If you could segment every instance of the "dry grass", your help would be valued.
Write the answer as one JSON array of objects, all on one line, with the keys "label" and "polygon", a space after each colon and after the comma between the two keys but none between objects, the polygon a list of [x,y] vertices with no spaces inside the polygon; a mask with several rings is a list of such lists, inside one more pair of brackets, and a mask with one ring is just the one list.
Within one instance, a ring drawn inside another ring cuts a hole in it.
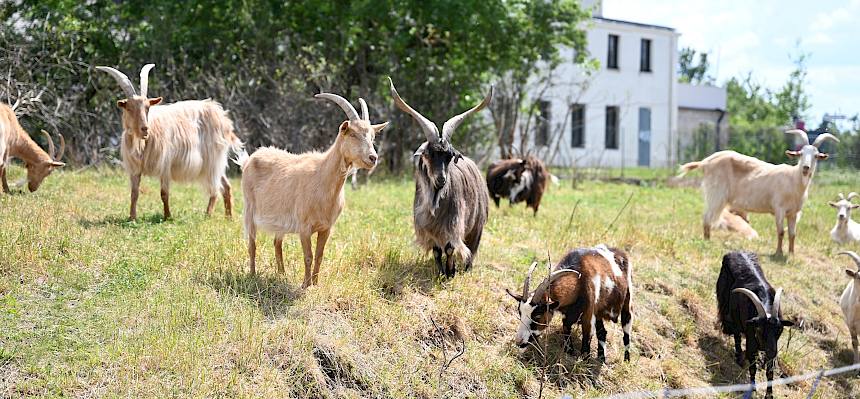
[{"label": "dry grass", "polygon": [[[347,195],[347,207],[337,224],[322,267],[321,285],[301,291],[302,259],[296,237],[285,245],[286,275],[276,275],[270,237],[261,237],[257,278],[245,274],[247,260],[239,219],[203,218],[204,196],[196,187],[176,185],[172,202],[175,220],[161,221],[157,183],[146,178],[142,191],[139,222],[126,222],[128,199],[126,175],[110,170],[55,173],[37,193],[0,197],[0,396],[158,397],[537,397],[540,376],[545,375],[543,397],[555,397],[564,392],[590,397],[633,390],[745,382],[746,371],[733,364],[730,340],[716,331],[714,287],[722,253],[738,248],[760,252],[770,282],[786,288],[785,315],[804,320],[804,326],[782,340],[781,372],[791,374],[848,364],[850,345],[836,300],[847,281],[842,270],[849,262],[827,236],[836,216],[825,202],[840,191],[858,190],[860,180],[854,174],[830,172],[818,176],[800,224],[799,253],[787,259],[771,258],[775,241],[772,216],[753,215],[753,225],[763,237],[751,243],[719,232],[711,242],[700,239],[701,197],[695,188],[646,187],[586,182],[573,191],[567,182],[551,188],[536,219],[524,207],[492,209],[476,268],[449,281],[437,280],[431,259],[413,246],[411,224],[412,183],[408,180],[377,181]],[[609,325],[608,365],[600,367],[562,353],[557,324],[548,336],[548,368],[534,350],[520,356],[511,343],[516,325],[513,303],[503,289],[519,287],[531,259],[560,258],[568,249],[602,242],[626,248],[631,253],[636,287],[632,363],[623,363],[620,326]],[[848,398],[860,395],[860,384],[850,377],[822,381],[817,398]],[[803,398],[810,384],[776,388],[778,397]],[[604,231],[632,192],[634,200],[609,232]],[[462,341],[466,352],[440,374],[440,366],[459,350]],[[571,211],[578,200],[579,206],[568,228]],[[14,169],[11,180],[21,177],[21,169]]]}]

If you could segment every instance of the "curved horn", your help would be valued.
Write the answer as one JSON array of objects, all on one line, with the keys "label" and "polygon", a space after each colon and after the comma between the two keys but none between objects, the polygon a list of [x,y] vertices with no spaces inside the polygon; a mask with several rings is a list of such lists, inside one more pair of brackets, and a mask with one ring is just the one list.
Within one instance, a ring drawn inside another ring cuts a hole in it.
[{"label": "curved horn", "polygon": [[439,141],[439,134],[437,126],[432,122],[416,111],[403,101],[397,92],[392,79],[389,77],[390,88],[391,94],[397,107],[404,112],[409,114],[416,120],[424,132],[428,142],[434,143]]},{"label": "curved horn", "polygon": [[838,197],[840,200],[844,200],[845,198],[844,194],[840,192],[839,194],[838,192]]},{"label": "curved horn", "polygon": [[852,251],[845,251],[837,253],[840,255],[847,255],[853,259],[855,263],[855,264],[858,268],[859,271],[860,269],[860,257],[856,252]]},{"label": "curved horn", "polygon": [[526,278],[524,283],[522,296],[523,300],[527,300],[528,296],[530,281],[530,280],[535,269],[538,263],[537,262],[533,262],[530,267]]},{"label": "curved horn", "polygon": [[140,84],[139,86],[142,97],[147,98],[148,88],[148,78],[150,70],[156,66],[150,63],[143,66],[140,71]]},{"label": "curved horn", "polygon": [[48,153],[52,160],[55,160],[54,155],[55,157],[56,149],[54,143],[50,135],[47,131],[41,129],[41,133],[44,134],[47,139],[48,143],[49,150]]},{"label": "curved horn", "polygon": [[850,192],[846,198],[849,201],[853,198],[858,196],[858,193],[854,192]]},{"label": "curved horn", "polygon": [[365,121],[369,121],[369,114],[368,107],[364,99],[363,98],[359,98],[360,107],[361,111],[361,119]]},{"label": "curved horn", "polygon": [[134,97],[136,94],[133,86],[129,78],[123,73],[118,70],[111,67],[101,66],[96,66],[95,69],[101,71],[105,72],[109,74],[114,78],[128,98]]},{"label": "curved horn", "polygon": [[840,142],[840,140],[833,135],[829,133],[825,133],[816,137],[815,141],[812,145],[818,148],[821,145],[826,141],[828,140],[836,142]]},{"label": "curved horn", "polygon": [[736,293],[740,293],[746,295],[753,303],[757,310],[759,316],[761,317],[770,318],[763,304],[756,294],[748,289],[744,288],[736,288],[731,292]]},{"label": "curved horn", "polygon": [[464,119],[470,115],[483,109],[489,104],[493,97],[494,87],[491,86],[488,94],[481,103],[470,109],[458,115],[451,118],[443,124],[442,135],[443,140],[448,141],[456,128],[462,123]]},{"label": "curved horn", "polygon": [[313,96],[316,98],[321,98],[326,99],[336,104],[345,112],[347,116],[350,121],[358,120],[359,116],[357,112],[353,106],[344,98],[338,95],[329,93],[320,93]]},{"label": "curved horn", "polygon": [[536,289],[534,293],[533,298],[542,298],[544,295],[546,290],[559,278],[563,275],[569,273],[576,273],[578,277],[582,275],[579,271],[571,269],[560,269],[552,272],[550,274]]},{"label": "curved horn", "polygon": [[802,130],[798,129],[792,129],[784,132],[786,133],[784,134],[791,134],[795,135],[803,140],[804,144],[802,145],[808,145],[809,143],[808,137],[807,133]]},{"label": "curved horn", "polygon": [[772,315],[776,317],[780,317],[780,315],[781,299],[783,290],[780,286],[776,291],[773,304],[772,305]]},{"label": "curved horn", "polygon": [[59,153],[54,159],[54,161],[60,161],[62,158],[64,154],[66,146],[65,140],[63,135],[58,133],[58,134],[60,141],[60,148]]}]

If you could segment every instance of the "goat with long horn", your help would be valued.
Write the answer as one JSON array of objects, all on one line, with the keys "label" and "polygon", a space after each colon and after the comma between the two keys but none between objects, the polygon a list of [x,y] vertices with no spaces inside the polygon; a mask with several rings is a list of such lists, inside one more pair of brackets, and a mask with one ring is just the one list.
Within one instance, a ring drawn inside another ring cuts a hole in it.
[{"label": "goat with long horn", "polygon": [[[427,139],[413,155],[416,186],[413,208],[414,227],[418,245],[428,251],[432,249],[438,272],[450,278],[456,274],[455,255],[463,261],[465,270],[469,270],[477,253],[488,212],[489,194],[480,172],[474,162],[457,151],[449,141],[453,133],[467,117],[485,108],[492,99],[493,89],[478,105],[445,121],[441,135],[436,125],[407,104],[400,96],[389,77],[390,89],[395,105],[414,119]],[[445,257],[444,265],[442,259],[444,253]]]},{"label": "goat with long horn", "polygon": [[3,192],[7,194],[11,192],[7,181],[6,168],[10,159],[15,158],[22,160],[27,170],[27,185],[30,192],[36,191],[40,186],[45,178],[58,168],[65,166],[61,160],[65,150],[65,141],[62,135],[59,135],[61,146],[59,154],[56,153],[53,140],[49,134],[43,130],[41,132],[45,135],[49,150],[48,152],[39,147],[26,131],[22,128],[12,108],[6,104],[0,103],[0,180]]},{"label": "goat with long horn", "polygon": [[130,177],[131,185],[131,201],[129,218],[134,221],[137,216],[137,206],[141,176],[151,176],[159,178],[161,185],[161,195],[164,219],[170,218],[169,189],[171,181],[200,183],[206,190],[210,198],[205,213],[210,216],[219,193],[223,196],[225,213],[229,217],[232,213],[232,203],[231,186],[226,176],[228,150],[238,154],[244,146],[235,133],[232,121],[220,104],[210,99],[182,101],[162,106],[162,97],[148,98],[149,74],[155,64],[147,64],[140,69],[140,94],[136,93],[135,89],[127,75],[112,67],[98,66],[97,70],[107,73],[118,83],[126,98],[117,101],[117,105],[122,111],[123,132],[120,147],[123,165]]},{"label": "goat with long horn", "polygon": [[[718,307],[718,317],[724,334],[733,336],[735,345],[736,361],[739,365],[743,365],[744,355],[749,364],[749,373],[750,383],[755,384],[756,360],[759,352],[765,352],[766,376],[769,381],[773,379],[773,368],[778,352],[778,341],[785,327],[793,326],[793,322],[784,319],[781,312],[782,288],[774,290],[767,280],[755,254],[748,252],[731,252],[724,255],[716,287]],[[746,337],[746,351],[741,350],[741,337]],[[767,398],[772,398],[772,387],[767,387]]]}]

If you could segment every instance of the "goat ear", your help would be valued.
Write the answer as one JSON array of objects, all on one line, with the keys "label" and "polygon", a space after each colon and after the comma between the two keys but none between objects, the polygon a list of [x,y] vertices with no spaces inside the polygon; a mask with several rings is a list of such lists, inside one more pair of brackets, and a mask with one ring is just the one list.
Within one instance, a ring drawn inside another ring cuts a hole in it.
[{"label": "goat ear", "polygon": [[163,98],[161,97],[156,97],[158,98],[154,98],[148,99],[149,105],[156,105],[162,102]]},{"label": "goat ear", "polygon": [[818,153],[816,156],[817,159],[820,160],[826,160],[829,158],[829,154],[825,153]]},{"label": "goat ear", "polygon": [[340,125],[339,129],[339,133],[341,134],[344,134],[348,132],[349,128],[349,121],[345,121]]},{"label": "goat ear", "polygon": [[801,154],[798,151],[786,150],[785,153],[787,157],[793,158],[797,157]]},{"label": "goat ear", "polygon": [[117,106],[120,108],[125,108],[127,104],[127,99],[117,100]]},{"label": "goat ear", "polygon": [[380,132],[388,126],[389,122],[385,122],[385,123],[374,125],[371,126],[374,131],[375,134]]},{"label": "goat ear", "polygon": [[831,201],[832,202],[828,202],[829,205],[834,208],[838,208],[839,207],[836,203]]},{"label": "goat ear", "polygon": [[761,320],[761,318],[759,317],[754,317],[754,318],[747,320],[746,323],[748,326],[755,327],[759,325]]},{"label": "goat ear", "polygon": [[860,204],[852,204],[850,207],[850,209],[855,209],[859,207],[860,207]]},{"label": "goat ear", "polygon": [[505,289],[506,293],[513,298],[519,302],[523,302],[523,299],[520,295],[512,293],[509,289]]},{"label": "goat ear", "polygon": [[65,163],[56,161],[52,161],[49,163],[51,167],[62,167],[66,165]]},{"label": "goat ear", "polygon": [[853,270],[849,269],[845,269],[846,274],[850,277],[854,278],[857,276],[857,272]]},{"label": "goat ear", "polygon": [[454,163],[456,164],[459,160],[463,158],[461,153],[460,152],[455,150],[455,154],[453,160]]}]

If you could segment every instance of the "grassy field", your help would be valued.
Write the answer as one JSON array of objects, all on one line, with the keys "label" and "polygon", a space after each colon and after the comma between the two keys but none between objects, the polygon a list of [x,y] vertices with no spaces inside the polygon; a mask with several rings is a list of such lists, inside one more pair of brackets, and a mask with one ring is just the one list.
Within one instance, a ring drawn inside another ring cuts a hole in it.
[{"label": "grassy field", "polygon": [[[448,282],[437,278],[431,258],[413,245],[411,214],[413,186],[409,178],[375,181],[357,191],[347,190],[347,205],[329,241],[319,286],[300,291],[303,268],[297,237],[285,241],[286,276],[276,274],[270,236],[259,239],[258,276],[249,278],[239,216],[204,218],[205,197],[197,187],[176,185],[172,191],[173,220],[162,221],[157,182],[144,179],[138,222],[127,222],[128,178],[117,170],[91,170],[54,173],[37,193],[0,196],[0,397],[475,397],[479,398],[556,397],[563,393],[591,397],[634,390],[746,382],[746,371],[733,364],[730,340],[716,330],[714,288],[722,254],[735,248],[760,252],[769,281],[785,288],[784,315],[804,322],[781,340],[780,372],[789,375],[851,363],[850,344],[837,302],[847,278],[842,270],[851,263],[828,238],[836,213],[825,204],[840,191],[860,190],[857,173],[829,171],[817,176],[799,226],[798,254],[787,259],[773,258],[775,234],[771,215],[753,215],[752,223],[763,237],[752,243],[719,231],[711,242],[700,239],[701,196],[696,188],[643,187],[593,182],[551,187],[536,218],[524,206],[492,208],[475,269]],[[562,353],[558,318],[550,329],[546,360],[533,350],[520,355],[512,343],[517,321],[513,302],[503,289],[518,290],[531,260],[560,259],[567,249],[604,242],[627,249],[631,255],[635,284],[632,362],[623,363],[620,325],[609,325],[608,363],[602,367]],[[823,380],[816,398],[847,398],[860,396],[859,380],[845,377]],[[806,398],[810,381],[775,389],[777,397]],[[632,193],[632,201],[611,229],[607,227]],[[451,361],[464,343],[465,353]],[[14,168],[13,181],[23,172]]]}]

